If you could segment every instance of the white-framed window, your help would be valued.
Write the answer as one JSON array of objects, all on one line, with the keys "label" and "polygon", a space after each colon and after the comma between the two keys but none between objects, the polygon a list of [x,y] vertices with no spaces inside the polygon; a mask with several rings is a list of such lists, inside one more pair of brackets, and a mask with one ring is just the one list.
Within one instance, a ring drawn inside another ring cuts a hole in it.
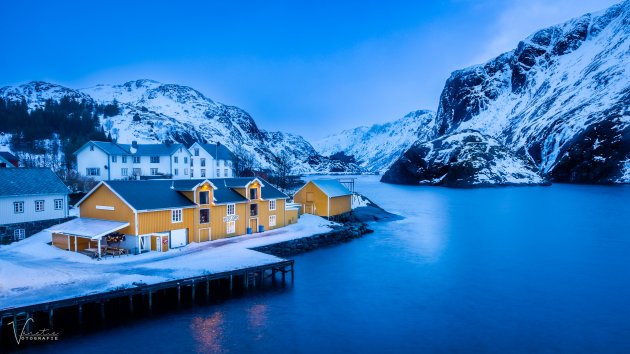
[{"label": "white-framed window", "polygon": [[112,163],[116,163],[117,161],[117,157],[116,155],[112,155],[111,160]]},{"label": "white-framed window", "polygon": [[211,222],[210,221],[210,209],[204,208],[206,209],[199,209],[200,214],[199,215],[199,223],[203,224]]},{"label": "white-framed window", "polygon": [[236,222],[234,221],[228,221],[226,224],[226,233],[228,234],[232,234],[236,232],[236,227],[235,229]]},{"label": "white-framed window", "polygon": [[121,168],[121,176],[128,176],[128,168]]},{"label": "white-framed window", "polygon": [[158,175],[158,168],[151,168],[150,171],[151,175]]},{"label": "white-framed window", "polygon": [[127,163],[127,156],[122,156],[122,163]]},{"label": "white-framed window", "polygon": [[228,163],[228,167],[232,167],[232,161],[230,160],[228,160],[227,165]]},{"label": "white-framed window", "polygon": [[[186,156],[185,155],[183,160],[184,164],[187,164],[188,162],[188,157]],[[191,160],[192,162],[192,159]]]},{"label": "white-framed window", "polygon": [[200,191],[199,194],[199,204],[203,205],[208,204],[209,204],[209,191]]},{"label": "white-framed window", "polygon": [[15,229],[14,232],[14,240],[21,240],[25,238],[25,229]]},{"label": "white-framed window", "polygon": [[174,175],[177,176],[178,176],[178,170],[176,167],[174,170]]},{"label": "white-framed window", "polygon": [[228,169],[224,169],[224,177],[228,177]]},{"label": "white-framed window", "polygon": [[150,163],[159,163],[160,161],[160,156],[151,156],[150,159]]},{"label": "white-framed window", "polygon": [[276,201],[275,199],[273,200],[269,200],[269,210],[276,210]]},{"label": "white-framed window", "polygon": [[221,171],[217,169],[216,173],[216,177],[220,177],[220,173]]},{"label": "white-framed window", "polygon": [[35,211],[38,212],[44,211],[44,200],[36,200],[35,203]]},{"label": "white-framed window", "polygon": [[24,211],[24,202],[22,201],[17,201],[19,202],[14,202],[14,213],[23,213]]},{"label": "white-framed window", "polygon": [[190,177],[193,178],[194,176],[194,172],[192,168],[190,171]]},{"label": "white-framed window", "polygon": [[186,168],[185,167],[183,171],[184,175],[188,175],[188,169]]},{"label": "white-framed window", "polygon": [[191,156],[190,162],[190,166],[193,167],[194,165],[194,160]]},{"label": "white-framed window", "polygon": [[205,158],[201,158],[200,161],[200,165],[201,167],[205,167],[206,165],[206,160]]},{"label": "white-framed window", "polygon": [[90,151],[94,151],[94,145],[91,145],[90,147]]},{"label": "white-framed window", "polygon": [[233,215],[235,215],[235,204],[227,204],[227,214],[228,216]]},{"label": "white-framed window", "polygon": [[54,209],[57,210],[62,210],[63,208],[63,199],[55,199],[54,202]]},{"label": "white-framed window", "polygon": [[276,215],[270,215],[269,218],[269,227],[277,226],[276,225]]},{"label": "white-framed window", "polygon": [[179,161],[178,156],[174,156],[174,163],[178,163]]},{"label": "white-framed window", "polygon": [[133,156],[133,162],[134,164],[138,164],[141,163],[141,157],[139,156]]},{"label": "white-framed window", "polygon": [[172,209],[171,211],[172,223],[177,223],[182,222],[182,209]]},{"label": "white-framed window", "polygon": [[195,156],[199,156],[199,148],[195,148],[194,150],[194,154]]},{"label": "white-framed window", "polygon": [[86,175],[89,176],[100,176],[100,168],[87,168],[86,171]]},{"label": "white-framed window", "polygon": [[200,174],[201,172],[200,177],[206,177],[206,171],[205,169],[201,169],[200,172]]}]

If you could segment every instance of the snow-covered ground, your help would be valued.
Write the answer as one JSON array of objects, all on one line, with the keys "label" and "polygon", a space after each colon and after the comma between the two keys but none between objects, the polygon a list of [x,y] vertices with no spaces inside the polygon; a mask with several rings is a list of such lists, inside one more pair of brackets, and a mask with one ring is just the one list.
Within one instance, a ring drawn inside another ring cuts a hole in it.
[{"label": "snow-covered ground", "polygon": [[283,259],[250,249],[329,231],[334,224],[319,217],[310,215],[303,215],[298,223],[282,228],[261,233],[202,243],[195,243],[179,249],[173,249],[163,253],[156,252],[95,260],[81,254],[62,250],[48,244],[52,240],[49,232],[41,232],[24,240],[5,246],[0,246],[0,309],[58,300],[113,290],[133,287],[135,283],[151,284],[167,281],[273,263]]}]

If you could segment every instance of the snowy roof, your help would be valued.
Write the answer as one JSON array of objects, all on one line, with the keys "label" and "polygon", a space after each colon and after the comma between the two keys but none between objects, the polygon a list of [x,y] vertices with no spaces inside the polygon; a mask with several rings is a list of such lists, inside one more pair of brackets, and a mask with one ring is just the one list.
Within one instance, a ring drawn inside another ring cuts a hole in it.
[{"label": "snowy roof", "polygon": [[257,179],[262,183],[261,194],[262,199],[288,199],[287,195],[280,191],[268,182],[258,177],[245,177],[243,178],[217,178],[185,180],[173,180],[173,187],[175,190],[182,191],[192,190],[197,185],[207,180],[217,188],[214,191],[214,199],[215,203],[226,203],[243,202],[248,200],[232,189],[237,188],[244,188],[253,181]]},{"label": "snowy roof", "polygon": [[234,160],[235,158],[234,154],[224,145],[210,144],[199,144],[202,148],[210,154],[214,159],[219,160]]},{"label": "snowy roof", "polygon": [[109,155],[128,155],[151,156],[169,156],[171,155],[181,148],[187,150],[183,144],[179,143],[172,143],[166,144],[167,143],[154,144],[137,144],[137,148],[132,153],[132,144],[120,144],[113,142],[93,141],[89,141],[76,151],[75,155],[89,145],[94,145]]},{"label": "snowy roof", "polygon": [[70,192],[68,188],[51,169],[45,168],[0,168],[0,196],[34,195],[67,194]]},{"label": "snowy roof", "polygon": [[[91,141],[85,144],[84,146],[85,146],[89,144],[93,144],[102,150],[106,153],[110,155],[128,155],[130,154],[128,150],[125,150],[122,146],[118,144],[113,142]],[[77,152],[83,149],[83,147],[81,147]]]},{"label": "snowy roof", "polygon": [[87,218],[77,218],[48,228],[47,231],[54,233],[73,235],[86,238],[97,239],[119,230],[130,225],[129,222],[125,222]]},{"label": "snowy roof", "polygon": [[320,179],[316,180],[311,181],[330,198],[335,197],[348,195],[352,194],[346,187],[337,180],[333,179]]}]

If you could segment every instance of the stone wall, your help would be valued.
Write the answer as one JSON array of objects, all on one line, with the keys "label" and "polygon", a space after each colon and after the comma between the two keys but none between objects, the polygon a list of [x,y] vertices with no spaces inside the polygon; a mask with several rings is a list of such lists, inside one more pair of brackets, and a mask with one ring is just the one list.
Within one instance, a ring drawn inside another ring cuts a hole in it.
[{"label": "stone wall", "polygon": [[314,249],[322,247],[350,241],[373,231],[367,228],[365,223],[353,222],[334,229],[327,233],[317,234],[311,236],[260,247],[254,249],[254,250],[265,253],[274,255],[280,257],[286,257],[301,253],[307,252]]},{"label": "stone wall", "polygon": [[53,219],[19,223],[0,225],[0,244],[9,244],[16,240],[14,237],[14,231],[17,229],[25,229],[25,237],[31,236],[41,231],[54,225],[62,223],[70,220],[74,218],[74,217],[65,218]]}]

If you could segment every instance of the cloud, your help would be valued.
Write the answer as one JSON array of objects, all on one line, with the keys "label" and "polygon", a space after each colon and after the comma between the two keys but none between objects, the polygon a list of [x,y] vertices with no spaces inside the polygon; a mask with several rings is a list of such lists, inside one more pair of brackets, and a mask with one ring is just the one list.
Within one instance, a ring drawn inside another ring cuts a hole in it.
[{"label": "cloud", "polygon": [[618,2],[617,0],[541,0],[512,1],[498,16],[495,23],[490,27],[492,32],[479,54],[473,60],[470,65],[482,63],[503,53],[514,49],[519,42],[540,29],[555,25],[590,12],[600,11]]}]

